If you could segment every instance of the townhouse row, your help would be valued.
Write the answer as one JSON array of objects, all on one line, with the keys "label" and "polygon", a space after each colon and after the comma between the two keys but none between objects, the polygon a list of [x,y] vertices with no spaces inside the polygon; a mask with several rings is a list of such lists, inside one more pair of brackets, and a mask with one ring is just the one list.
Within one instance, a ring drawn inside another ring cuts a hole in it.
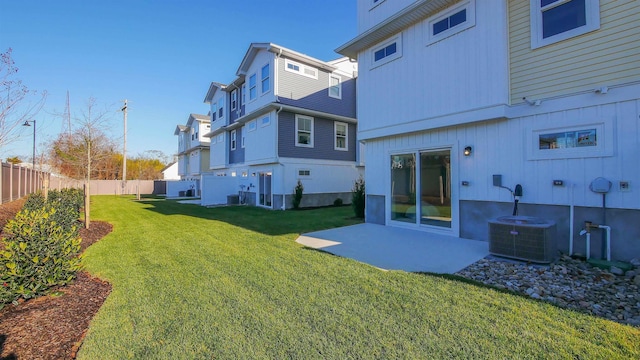
[{"label": "townhouse row", "polygon": [[305,186],[301,207],[332,205],[337,198],[349,204],[352,185],[363,173],[359,147],[356,138],[357,128],[355,94],[357,70],[357,63],[345,57],[332,61],[322,61],[272,43],[253,43],[249,47],[231,83],[227,84],[212,82],[203,101],[211,107],[207,115],[190,114],[186,124],[177,126],[175,133],[179,139],[179,173],[182,179],[192,181],[194,190],[193,195],[200,196],[202,205],[211,205],[241,203],[276,209],[286,209],[292,206],[291,196],[298,180]]},{"label": "townhouse row", "polygon": [[[180,128],[183,174],[199,178],[203,203],[226,203],[225,195],[249,188],[249,197],[239,200],[275,209],[286,208],[296,180],[302,179],[307,192],[320,199],[327,193],[329,200],[349,192],[354,179],[363,171],[367,187],[366,222],[487,241],[489,220],[512,213],[515,201],[519,199],[519,215],[543,218],[557,225],[558,250],[586,254],[585,238],[580,235],[586,221],[611,226],[611,258],[626,260],[640,255],[640,78],[640,0],[359,0],[357,6],[357,36],[335,50],[346,58],[326,63],[273,44],[251,44],[231,84],[212,83],[205,100],[212,107],[208,116],[192,115],[184,130]],[[194,152],[210,159],[208,165],[189,175],[190,161],[200,162]],[[605,237],[594,236],[591,256],[602,257]],[[207,194],[209,188],[220,190]]]}]

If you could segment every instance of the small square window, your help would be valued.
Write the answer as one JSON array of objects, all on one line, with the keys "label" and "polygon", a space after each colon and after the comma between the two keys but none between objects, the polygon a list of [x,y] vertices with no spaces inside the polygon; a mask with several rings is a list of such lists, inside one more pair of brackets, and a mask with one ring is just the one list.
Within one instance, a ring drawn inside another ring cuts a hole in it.
[{"label": "small square window", "polygon": [[257,127],[257,125],[256,120],[251,120],[253,121],[249,121],[246,126],[247,126],[248,131],[255,131]]},{"label": "small square window", "polygon": [[307,177],[311,175],[311,170],[307,169],[302,169],[298,170],[298,176],[305,177]]},{"label": "small square window", "polygon": [[260,121],[260,123],[261,127],[268,126],[270,123],[270,116],[264,116]]}]

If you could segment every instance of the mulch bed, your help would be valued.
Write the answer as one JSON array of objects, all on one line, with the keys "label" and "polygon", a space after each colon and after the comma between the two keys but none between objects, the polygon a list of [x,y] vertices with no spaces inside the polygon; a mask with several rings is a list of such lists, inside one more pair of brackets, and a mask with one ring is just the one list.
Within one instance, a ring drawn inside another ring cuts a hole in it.
[{"label": "mulch bed", "polygon": [[[19,359],[74,359],[89,326],[89,322],[97,312],[111,291],[111,285],[84,272],[80,272],[72,284],[57,288],[51,295],[20,302],[17,306],[9,305],[0,310],[0,360]],[[80,228],[81,252],[112,231],[112,225],[106,222],[92,221],[89,230]],[[2,226],[20,210],[24,201],[0,205],[0,222]]]}]

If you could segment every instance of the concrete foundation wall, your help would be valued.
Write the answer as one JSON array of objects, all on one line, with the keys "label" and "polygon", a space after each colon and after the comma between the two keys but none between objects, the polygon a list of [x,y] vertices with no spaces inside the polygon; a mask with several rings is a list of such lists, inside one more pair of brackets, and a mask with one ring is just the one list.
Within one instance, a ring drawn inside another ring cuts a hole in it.
[{"label": "concrete foundation wall", "polygon": [[[351,203],[352,192],[333,192],[331,193],[303,194],[300,205],[300,208],[328,206],[333,205],[335,200],[339,198],[343,200],[343,204],[347,205]],[[273,209],[277,210],[282,208],[282,194],[274,194],[273,201]],[[289,209],[293,208],[292,202],[293,194],[287,194],[285,197],[285,208]]]},{"label": "concrete foundation wall", "polygon": [[[620,209],[606,209],[606,225],[611,226],[611,253],[612,259],[626,261],[640,256],[640,210]],[[460,201],[460,237],[479,240],[488,241],[488,220],[502,216],[511,215],[513,211],[513,203],[481,201]],[[558,250],[569,254],[570,240],[570,207],[557,205],[518,204],[518,215],[535,217],[555,221],[557,228],[557,240]],[[603,212],[601,208],[585,207],[574,207],[573,234],[573,253],[585,255],[586,247],[586,240],[584,236],[580,236],[579,232],[584,228],[584,222],[588,220],[598,224],[602,223],[603,217]],[[591,238],[591,257],[602,258],[602,230],[593,230]]]},{"label": "concrete foundation wall", "polygon": [[385,225],[385,196],[381,195],[366,195],[365,210],[365,222],[370,223],[376,224]]}]

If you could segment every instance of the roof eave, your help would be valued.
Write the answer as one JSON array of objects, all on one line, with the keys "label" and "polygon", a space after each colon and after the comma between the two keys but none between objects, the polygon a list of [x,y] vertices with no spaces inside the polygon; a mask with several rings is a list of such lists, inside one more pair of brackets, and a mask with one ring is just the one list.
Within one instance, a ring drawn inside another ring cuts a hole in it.
[{"label": "roof eave", "polygon": [[343,45],[335,49],[336,52],[352,59],[357,59],[358,53],[398,33],[404,29],[435,14],[444,8],[458,1],[456,0],[419,0],[398,12],[377,25],[369,29]]}]

